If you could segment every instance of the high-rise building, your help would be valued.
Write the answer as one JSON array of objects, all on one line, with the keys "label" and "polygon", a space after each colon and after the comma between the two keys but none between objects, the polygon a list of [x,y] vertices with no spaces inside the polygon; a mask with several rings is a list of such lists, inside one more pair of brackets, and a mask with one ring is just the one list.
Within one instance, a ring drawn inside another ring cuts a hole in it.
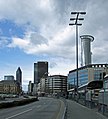
[{"label": "high-rise building", "polygon": [[40,83],[40,79],[43,77],[47,77],[48,75],[48,62],[44,61],[40,61],[36,63],[34,63],[34,82],[35,84]]},{"label": "high-rise building", "polygon": [[28,94],[31,95],[32,95],[33,91],[33,89],[34,85],[32,84],[35,84],[30,81],[29,82],[28,87]]},{"label": "high-rise building", "polygon": [[20,85],[21,87],[22,85],[22,72],[19,66],[16,72],[16,80]]}]

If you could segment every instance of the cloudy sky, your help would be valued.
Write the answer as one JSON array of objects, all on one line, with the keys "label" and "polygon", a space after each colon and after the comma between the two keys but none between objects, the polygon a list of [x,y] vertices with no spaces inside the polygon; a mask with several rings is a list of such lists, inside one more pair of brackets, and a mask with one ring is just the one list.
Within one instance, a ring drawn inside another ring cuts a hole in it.
[{"label": "cloudy sky", "polygon": [[[93,63],[108,63],[107,53],[108,45],[108,6],[108,0],[0,0],[0,80],[2,80],[5,75],[15,75],[16,70],[20,66],[23,72],[23,86],[24,90],[27,89],[27,85],[29,80],[33,80],[33,63],[39,61],[49,61],[49,75],[56,74],[67,75],[69,71],[76,67],[75,58],[75,26],[69,26],[70,21],[70,17],[74,17],[69,12],[76,11],[85,11],[87,14],[83,16],[85,20],[81,22],[83,25],[79,27],[79,36],[84,34],[88,34],[94,36],[95,40],[92,44],[92,55]],[[81,63],[80,52],[80,48],[81,42],[79,37],[79,68]]]}]

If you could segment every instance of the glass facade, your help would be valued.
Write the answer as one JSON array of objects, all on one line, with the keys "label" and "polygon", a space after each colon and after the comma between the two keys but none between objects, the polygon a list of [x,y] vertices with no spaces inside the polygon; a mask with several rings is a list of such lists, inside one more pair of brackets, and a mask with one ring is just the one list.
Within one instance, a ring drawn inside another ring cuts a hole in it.
[{"label": "glass facade", "polygon": [[35,83],[40,83],[40,79],[44,77],[47,77],[48,75],[48,62],[44,61],[39,61],[41,62],[34,63],[34,83],[37,84]]},{"label": "glass facade", "polygon": [[[87,83],[88,81],[88,70],[86,69],[81,69],[83,70],[79,70],[78,73],[78,86],[80,86]],[[68,88],[71,89],[75,87],[76,87],[77,84],[76,71],[69,73],[68,78]]]},{"label": "glass facade", "polygon": [[107,89],[108,89],[108,80],[104,81],[104,88]]},{"label": "glass facade", "polygon": [[[91,81],[96,80],[102,80],[104,75],[107,73],[108,73],[108,65],[106,64],[92,64],[87,66],[81,67],[78,69],[78,86],[80,86],[86,84]],[[76,69],[71,71],[70,71],[68,75],[68,79],[67,77],[68,81],[68,90],[72,89],[72,88],[76,87],[77,83],[77,77],[76,79],[77,74],[76,73]]]},{"label": "glass facade", "polygon": [[79,70],[79,86],[80,86],[87,83],[88,81],[88,69],[82,69],[84,70]]},{"label": "glass facade", "polygon": [[19,66],[16,72],[16,78],[17,82],[21,85],[19,86],[22,86],[22,72],[20,67]]}]

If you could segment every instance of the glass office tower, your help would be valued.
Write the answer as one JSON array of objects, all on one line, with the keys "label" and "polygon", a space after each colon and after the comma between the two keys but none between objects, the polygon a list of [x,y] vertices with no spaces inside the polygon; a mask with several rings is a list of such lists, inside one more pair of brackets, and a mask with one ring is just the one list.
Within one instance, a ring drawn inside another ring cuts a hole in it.
[{"label": "glass office tower", "polygon": [[48,62],[44,61],[39,61],[41,62],[34,63],[34,82],[35,84],[40,83],[40,79],[44,77],[44,78],[48,76]]},{"label": "glass office tower", "polygon": [[19,66],[16,72],[16,80],[20,85],[21,87],[22,85],[22,72],[20,67]]}]

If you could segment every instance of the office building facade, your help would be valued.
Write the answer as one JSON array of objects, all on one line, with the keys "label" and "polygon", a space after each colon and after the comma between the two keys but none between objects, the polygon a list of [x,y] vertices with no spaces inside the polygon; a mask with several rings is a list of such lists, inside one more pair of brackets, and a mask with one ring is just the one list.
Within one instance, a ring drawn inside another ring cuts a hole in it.
[{"label": "office building facade", "polygon": [[48,62],[44,61],[42,61],[40,62],[34,63],[34,82],[35,84],[40,83],[40,79],[43,77],[47,77],[48,75]]},{"label": "office building facade", "polygon": [[58,94],[59,93],[61,95],[66,94],[67,90],[67,76],[59,75],[51,75],[53,76],[48,76],[45,80],[45,92],[51,94]]},{"label": "office building facade", "polygon": [[28,94],[31,95],[33,94],[33,88],[34,84],[30,81],[29,80],[28,89]]},{"label": "office building facade", "polygon": [[[92,64],[78,68],[78,86],[81,86],[86,84],[92,81],[98,80],[102,80],[104,75],[108,73],[108,64]],[[76,73],[76,69],[72,70],[71,70],[68,75],[68,90],[70,90],[76,87],[77,83]]]},{"label": "office building facade", "polygon": [[22,86],[22,72],[19,66],[16,72],[16,81],[20,84],[18,85]]},{"label": "office building facade", "polygon": [[1,81],[0,82],[0,93],[7,94],[20,94],[21,92],[20,86],[17,82],[16,80],[3,80]]}]

